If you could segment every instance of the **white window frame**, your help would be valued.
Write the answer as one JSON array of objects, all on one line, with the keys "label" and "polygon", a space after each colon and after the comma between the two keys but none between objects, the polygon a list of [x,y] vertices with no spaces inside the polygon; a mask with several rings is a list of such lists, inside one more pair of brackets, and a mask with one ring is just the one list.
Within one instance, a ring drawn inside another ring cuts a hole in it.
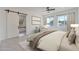
[{"label": "white window frame", "polygon": [[[54,16],[50,16],[46,18],[53,17],[53,26],[54,24]],[[52,26],[47,23],[47,18],[46,21],[46,25]]]},{"label": "white window frame", "polygon": [[[64,19],[66,15],[67,17],[67,14],[63,14],[61,15],[57,15],[57,26],[60,26],[58,24],[59,22],[58,17],[60,16],[64,16]],[[63,25],[67,25],[65,23],[65,19],[67,21],[65,18],[64,23]]]}]

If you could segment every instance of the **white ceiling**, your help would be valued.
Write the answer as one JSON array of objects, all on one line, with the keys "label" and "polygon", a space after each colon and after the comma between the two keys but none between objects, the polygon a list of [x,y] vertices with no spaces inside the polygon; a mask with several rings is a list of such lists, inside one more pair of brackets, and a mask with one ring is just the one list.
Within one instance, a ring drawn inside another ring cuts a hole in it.
[{"label": "white ceiling", "polygon": [[55,10],[49,12],[49,13],[46,11],[46,7],[24,7],[21,9],[32,11],[30,12],[38,13],[42,15],[44,15],[51,13],[62,11],[72,9],[75,7],[49,7],[51,8],[55,8]]}]

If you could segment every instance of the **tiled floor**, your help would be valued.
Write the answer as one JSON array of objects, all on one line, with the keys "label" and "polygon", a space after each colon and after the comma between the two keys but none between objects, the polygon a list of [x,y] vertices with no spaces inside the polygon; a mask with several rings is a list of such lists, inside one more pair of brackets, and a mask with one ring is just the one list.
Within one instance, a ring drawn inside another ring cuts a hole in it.
[{"label": "tiled floor", "polygon": [[28,45],[27,47],[27,44],[25,49],[23,48],[22,47],[22,46],[18,43],[26,40],[26,36],[21,36],[23,37],[17,37],[4,40],[0,42],[0,51],[32,51],[34,49],[31,49]]}]

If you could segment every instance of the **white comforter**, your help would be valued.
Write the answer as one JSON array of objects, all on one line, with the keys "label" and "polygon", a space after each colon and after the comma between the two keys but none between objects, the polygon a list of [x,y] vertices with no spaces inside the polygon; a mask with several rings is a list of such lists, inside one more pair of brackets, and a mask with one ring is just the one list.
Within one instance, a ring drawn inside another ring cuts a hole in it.
[{"label": "white comforter", "polygon": [[[37,48],[41,49],[45,51],[58,51],[56,50],[65,51],[79,51],[79,50],[76,46],[75,44],[70,45],[69,42],[68,38],[66,36],[66,32],[62,31],[58,31],[51,33],[43,37],[39,40]],[[32,35],[31,34],[30,40],[27,41],[29,41],[39,34],[40,33]]]},{"label": "white comforter", "polygon": [[66,33],[67,32],[61,31],[57,31],[52,33],[51,33],[45,36],[40,39],[39,44],[37,48],[48,51],[57,51],[60,47],[62,41]]},{"label": "white comforter", "polygon": [[76,47],[76,44],[70,44],[70,43],[67,37],[65,36],[62,41],[61,43],[60,50],[61,51],[79,51],[79,48]]}]

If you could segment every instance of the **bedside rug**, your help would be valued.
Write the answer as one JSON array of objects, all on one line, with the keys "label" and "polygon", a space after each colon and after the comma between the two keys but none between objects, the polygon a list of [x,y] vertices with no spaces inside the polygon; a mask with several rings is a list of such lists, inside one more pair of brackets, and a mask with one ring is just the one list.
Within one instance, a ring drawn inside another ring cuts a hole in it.
[{"label": "bedside rug", "polygon": [[34,50],[30,47],[29,46],[29,42],[25,41],[21,41],[23,42],[19,42],[19,45],[26,51],[32,51]]}]

